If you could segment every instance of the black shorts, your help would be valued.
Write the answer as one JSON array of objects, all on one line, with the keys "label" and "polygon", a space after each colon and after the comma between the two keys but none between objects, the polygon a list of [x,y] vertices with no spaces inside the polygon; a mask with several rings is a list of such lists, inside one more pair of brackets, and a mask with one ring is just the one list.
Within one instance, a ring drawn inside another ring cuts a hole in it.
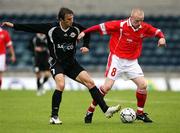
[{"label": "black shorts", "polygon": [[53,77],[53,79],[56,75],[61,73],[65,75],[74,80],[76,79],[76,78],[79,74],[81,72],[85,69],[84,68],[80,66],[80,64],[75,60],[77,59],[69,59],[67,62],[67,60],[62,62],[56,61],[51,61],[50,63],[50,67],[51,73]]},{"label": "black shorts", "polygon": [[35,58],[34,71],[37,72],[44,71],[48,71],[49,69],[48,58]]}]

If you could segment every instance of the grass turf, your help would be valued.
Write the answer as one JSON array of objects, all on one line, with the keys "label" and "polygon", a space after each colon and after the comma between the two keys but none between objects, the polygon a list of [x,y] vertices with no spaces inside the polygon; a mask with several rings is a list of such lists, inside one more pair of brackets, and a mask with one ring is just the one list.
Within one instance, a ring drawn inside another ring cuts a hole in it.
[{"label": "grass turf", "polygon": [[[137,133],[141,132],[146,133],[168,133],[173,132],[177,133],[180,132],[179,120],[180,118],[180,92],[164,92],[150,91],[148,97],[145,110],[154,121],[151,125],[140,121],[136,121],[131,124],[125,124],[120,121],[119,114],[115,114],[113,118],[109,119],[105,118],[103,113],[98,107],[94,115],[92,124],[84,124],[83,119],[88,106],[91,100],[90,95],[87,91],[65,91],[63,94],[62,104],[61,105],[60,116],[63,122],[63,125],[50,125],[49,122],[51,107],[51,96],[54,91],[48,91],[45,95],[38,97],[34,91],[14,91],[10,90],[6,91],[0,91],[0,133],[65,133],[119,133]],[[108,105],[112,105],[121,104],[123,108],[130,107],[136,110],[136,100],[134,91],[110,91],[108,95],[105,97]]]}]

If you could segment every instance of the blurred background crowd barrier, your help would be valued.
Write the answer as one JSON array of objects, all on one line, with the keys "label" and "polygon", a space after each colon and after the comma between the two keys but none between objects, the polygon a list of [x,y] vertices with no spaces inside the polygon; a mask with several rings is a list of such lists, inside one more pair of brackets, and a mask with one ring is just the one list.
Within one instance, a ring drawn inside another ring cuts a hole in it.
[{"label": "blurred background crowd barrier", "polygon": [[[143,44],[143,49],[141,57],[139,58],[139,62],[146,71],[154,71],[158,72],[169,71],[179,71],[180,69],[180,16],[146,16],[145,21],[161,29],[165,34],[167,41],[167,48],[157,48],[157,39],[146,39]],[[89,54],[83,56],[77,49],[77,55],[76,55],[80,63],[90,70],[103,72],[106,66],[107,58],[109,51],[108,44],[109,36],[102,36],[93,33],[91,36],[90,46],[90,50]],[[32,55],[28,47],[31,39],[34,34],[14,31],[13,29],[9,29],[13,42],[15,50],[17,57],[16,63],[9,65],[9,68],[15,70],[25,70],[31,69],[33,64]],[[30,15],[22,14],[23,15],[11,14],[1,14],[1,20],[5,21],[9,21],[17,23],[32,23],[47,22],[51,22],[56,21],[56,15],[38,15],[34,14]],[[106,21],[116,19],[123,19],[127,17],[125,16],[101,15],[75,15],[75,21],[81,23],[83,26],[88,27]],[[78,47],[82,46],[79,43]]]}]

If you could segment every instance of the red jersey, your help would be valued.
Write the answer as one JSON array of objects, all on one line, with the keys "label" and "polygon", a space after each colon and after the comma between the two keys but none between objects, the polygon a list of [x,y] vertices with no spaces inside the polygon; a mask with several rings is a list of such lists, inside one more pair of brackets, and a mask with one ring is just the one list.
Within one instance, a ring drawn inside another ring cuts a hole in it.
[{"label": "red jersey", "polygon": [[89,28],[84,31],[85,33],[93,31],[100,31],[101,34],[108,34],[111,36],[110,39],[109,43],[110,47],[110,52],[121,58],[129,59],[131,60],[136,59],[141,55],[142,47],[142,43],[144,38],[157,36],[158,38],[164,37],[163,33],[158,29],[149,24],[148,24],[144,22],[143,21],[138,29],[134,29],[130,21],[130,17],[129,19],[123,20],[110,21],[93,26]]},{"label": "red jersey", "polygon": [[12,46],[12,42],[9,34],[5,29],[4,31],[1,27],[0,29],[0,54],[5,54],[6,52],[6,47],[8,47]]}]

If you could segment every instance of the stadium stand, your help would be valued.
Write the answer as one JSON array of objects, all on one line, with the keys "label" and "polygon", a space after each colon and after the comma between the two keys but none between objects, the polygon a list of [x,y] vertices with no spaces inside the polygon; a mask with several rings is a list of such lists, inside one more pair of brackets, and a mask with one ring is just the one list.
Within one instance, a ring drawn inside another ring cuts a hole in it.
[{"label": "stadium stand", "polygon": [[[147,71],[165,71],[163,70],[171,71],[180,70],[180,30],[180,16],[145,16],[145,21],[152,24],[157,27],[161,28],[164,32],[167,38],[167,47],[159,49],[157,47],[157,39],[148,39],[144,41],[143,47],[143,51],[141,57],[139,61],[143,68]],[[93,34],[91,37],[90,49],[91,49],[89,54],[84,56],[77,50],[77,57],[82,65],[84,65],[87,69],[92,70],[104,71],[108,54],[108,36],[104,36],[100,37],[99,35]],[[29,41],[33,34],[32,33],[16,32],[10,29],[7,29],[10,31],[14,44],[15,50],[17,57],[17,63],[9,65],[9,67],[18,70],[22,69],[27,68],[27,69],[32,68],[33,63],[32,60],[32,56],[28,48]],[[0,14],[0,21],[9,21],[18,23],[27,23],[44,22],[55,21],[56,15],[54,14],[48,15],[26,14]],[[125,16],[109,15],[78,15],[75,17],[75,21],[79,22],[86,27],[87,27],[109,20],[126,18]]]}]

